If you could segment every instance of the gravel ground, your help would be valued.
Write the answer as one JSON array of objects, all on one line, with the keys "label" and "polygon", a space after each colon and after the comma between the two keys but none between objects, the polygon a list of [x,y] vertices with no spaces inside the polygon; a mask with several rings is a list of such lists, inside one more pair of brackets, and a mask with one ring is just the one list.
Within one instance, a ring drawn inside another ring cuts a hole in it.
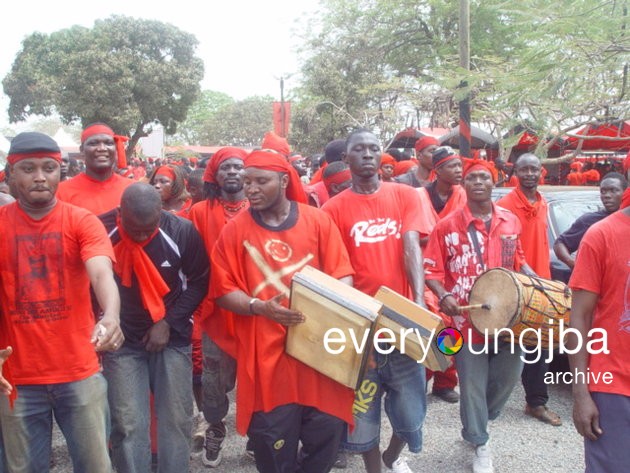
[{"label": "gravel ground", "polygon": [[[564,425],[552,428],[523,414],[524,396],[522,387],[518,384],[501,416],[490,424],[491,443],[496,473],[575,473],[583,471],[583,445],[571,422],[571,391],[569,385],[549,386],[550,400],[548,406],[561,416]],[[458,404],[448,404],[428,394],[428,410],[423,430],[424,436],[423,451],[417,455],[403,452],[412,471],[419,473],[447,471],[454,472],[471,472],[473,449],[461,439]],[[245,455],[245,439],[234,433],[234,413],[232,405],[227,421],[229,434],[224,443],[223,461],[219,467],[214,469],[204,468],[198,455],[192,457],[190,473],[208,472],[251,473],[256,472],[253,460]],[[51,473],[71,473],[72,469],[62,436],[55,430],[53,450],[54,466]],[[333,471],[353,473],[364,472],[360,456],[351,456],[347,469]],[[385,446],[391,431],[386,420],[384,420],[381,446]]]}]

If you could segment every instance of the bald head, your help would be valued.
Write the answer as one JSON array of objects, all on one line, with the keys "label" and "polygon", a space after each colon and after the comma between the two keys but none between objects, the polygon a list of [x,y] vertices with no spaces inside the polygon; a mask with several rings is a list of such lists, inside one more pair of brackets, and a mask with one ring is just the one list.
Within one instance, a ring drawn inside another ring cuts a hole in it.
[{"label": "bald head", "polygon": [[121,199],[121,219],[122,227],[132,240],[139,242],[146,241],[155,231],[159,227],[162,205],[160,194],[153,186],[145,183],[135,183],[126,188]]},{"label": "bald head", "polygon": [[542,171],[542,166],[538,157],[531,153],[525,153],[518,158],[514,165],[514,172],[518,179],[520,188],[524,190],[529,190],[533,192],[537,189],[538,183],[540,179]]}]

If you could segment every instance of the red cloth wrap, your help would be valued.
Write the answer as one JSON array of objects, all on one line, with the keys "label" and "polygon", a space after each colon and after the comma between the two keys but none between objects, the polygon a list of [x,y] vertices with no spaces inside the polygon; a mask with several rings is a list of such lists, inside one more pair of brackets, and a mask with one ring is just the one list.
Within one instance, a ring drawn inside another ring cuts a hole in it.
[{"label": "red cloth wrap", "polygon": [[433,168],[436,169],[452,159],[458,159],[462,160],[460,156],[456,154],[452,154],[447,156],[446,156],[440,160],[433,164]]},{"label": "red cloth wrap", "polygon": [[144,241],[139,243],[132,240],[125,231],[121,223],[120,216],[117,220],[118,231],[121,239],[114,247],[115,261],[114,270],[121,280],[121,284],[126,287],[131,287],[132,281],[132,272],[136,275],[139,285],[143,304],[150,314],[154,323],[164,318],[166,310],[163,298],[170,290],[153,263],[143,249],[158,233],[159,228],[148,238]]},{"label": "red cloth wrap", "polygon": [[289,182],[286,191],[286,195],[289,200],[293,200],[305,204],[307,203],[307,198],[297,171],[292,167],[284,157],[271,151],[261,150],[255,150],[246,157],[244,164],[246,169],[253,167],[269,171],[287,173],[289,177]]},{"label": "red cloth wrap", "polygon": [[495,181],[495,175],[494,170],[492,164],[487,161],[479,159],[468,159],[464,164],[463,177],[464,177],[471,172],[475,171],[482,170],[489,172],[492,177],[494,183]]},{"label": "red cloth wrap", "polygon": [[381,167],[384,165],[390,165],[395,166],[396,162],[397,162],[394,157],[387,153],[383,153],[381,156]]},{"label": "red cloth wrap", "polygon": [[41,152],[15,153],[7,155],[7,161],[11,166],[24,159],[33,158],[51,158],[60,163],[61,163],[61,152],[56,152],[45,151]]},{"label": "red cloth wrap", "polygon": [[439,141],[435,138],[431,136],[423,136],[416,141],[414,147],[416,152],[419,153],[424,149],[429,146],[434,145],[439,146]]},{"label": "red cloth wrap", "polygon": [[247,155],[246,151],[240,148],[234,147],[223,147],[213,154],[206,167],[203,177],[203,181],[209,183],[216,183],[216,175],[221,164],[225,161],[231,158],[237,158],[244,161]]},{"label": "red cloth wrap", "polygon": [[162,166],[157,169],[155,176],[161,175],[167,177],[172,181],[174,182],[176,178],[174,170],[168,166]]},{"label": "red cloth wrap", "polygon": [[417,166],[417,161],[411,160],[407,160],[403,161],[400,161],[395,164],[394,169],[394,176],[398,176],[404,174],[409,171],[412,167]]},{"label": "red cloth wrap", "polygon": [[285,156],[286,159],[290,153],[290,147],[286,139],[278,135],[272,131],[265,133],[263,140],[261,144],[261,148],[266,149],[270,149],[275,151]]},{"label": "red cloth wrap", "polygon": [[351,179],[352,177],[350,169],[344,169],[328,177],[324,177],[323,180],[326,187],[329,188],[333,184],[339,185]]},{"label": "red cloth wrap", "polygon": [[91,125],[84,129],[81,135],[81,143],[84,143],[86,139],[94,135],[103,134],[113,137],[115,143],[117,154],[117,168],[122,169],[127,167],[126,150],[125,143],[130,140],[127,136],[116,135],[110,127],[101,123],[98,123]]}]

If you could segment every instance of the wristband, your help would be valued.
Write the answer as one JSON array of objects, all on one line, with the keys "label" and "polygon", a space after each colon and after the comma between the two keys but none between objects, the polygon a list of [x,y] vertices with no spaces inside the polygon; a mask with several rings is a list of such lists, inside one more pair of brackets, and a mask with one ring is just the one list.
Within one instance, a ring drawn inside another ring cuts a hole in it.
[{"label": "wristband", "polygon": [[256,315],[253,310],[253,305],[255,302],[261,300],[255,297],[251,299],[250,298],[249,305],[249,311],[250,315]]},{"label": "wristband", "polygon": [[451,292],[447,292],[445,293],[439,297],[438,302],[438,306],[440,306],[445,299],[450,296],[454,297],[454,296]]}]

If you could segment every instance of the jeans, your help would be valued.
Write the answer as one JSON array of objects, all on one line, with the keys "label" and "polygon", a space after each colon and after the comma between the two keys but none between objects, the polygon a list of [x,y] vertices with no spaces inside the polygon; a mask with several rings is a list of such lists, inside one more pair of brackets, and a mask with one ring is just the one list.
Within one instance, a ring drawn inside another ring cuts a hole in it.
[{"label": "jeans", "polygon": [[149,391],[154,393],[154,404],[157,421],[158,457],[158,473],[188,472],[193,410],[191,345],[183,347],[167,347],[159,352],[149,352],[143,349],[124,346],[116,352],[106,353],[103,358],[104,373],[109,383],[108,395],[112,416],[111,449],[114,466],[120,473],[147,473],[151,470],[150,419]]},{"label": "jeans", "polygon": [[49,471],[51,448],[53,415],[65,438],[73,465],[73,471],[79,473],[112,473],[111,464],[107,448],[107,428],[109,421],[109,412],[107,402],[107,384],[102,374],[98,373],[80,381],[45,385],[17,385],[18,397],[12,410],[6,396],[0,396],[0,422],[3,433],[3,441],[8,470],[13,473],[44,473]]},{"label": "jeans", "polygon": [[202,382],[203,388],[203,399],[202,406],[205,420],[211,424],[219,424],[226,416],[229,409],[229,401],[227,393],[234,389],[236,377],[236,360],[226,353],[225,354],[205,332],[202,336],[203,368]]},{"label": "jeans", "polygon": [[353,407],[355,426],[352,435],[348,432],[342,444],[342,449],[357,453],[366,452],[379,445],[381,418],[381,399],[385,393],[384,407],[396,436],[405,441],[412,453],[420,453],[422,446],[422,426],[426,413],[426,376],[424,366],[411,358],[395,350],[389,354],[374,352],[377,368],[368,370],[359,388],[355,392]]},{"label": "jeans", "polygon": [[522,369],[521,350],[516,346],[511,354],[512,345],[504,342],[499,342],[498,351],[494,353],[494,343],[490,340],[487,345],[488,350],[483,353],[479,353],[484,348],[484,344],[472,344],[472,350],[476,353],[471,353],[469,345],[464,343],[462,349],[457,355],[456,365],[460,386],[460,415],[463,427],[461,437],[475,445],[482,445],[488,442],[487,422],[498,417],[519,378]]}]

